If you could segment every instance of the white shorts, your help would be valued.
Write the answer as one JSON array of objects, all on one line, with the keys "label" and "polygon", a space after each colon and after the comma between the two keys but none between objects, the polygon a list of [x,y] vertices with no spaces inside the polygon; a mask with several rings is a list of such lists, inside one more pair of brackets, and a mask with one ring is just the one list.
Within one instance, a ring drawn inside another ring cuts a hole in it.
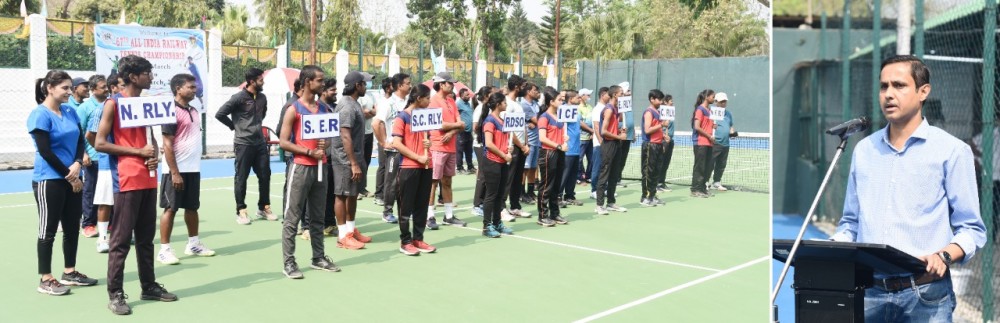
[{"label": "white shorts", "polygon": [[113,190],[112,175],[110,170],[99,170],[98,173],[93,205],[105,205],[114,206],[114,197]]}]

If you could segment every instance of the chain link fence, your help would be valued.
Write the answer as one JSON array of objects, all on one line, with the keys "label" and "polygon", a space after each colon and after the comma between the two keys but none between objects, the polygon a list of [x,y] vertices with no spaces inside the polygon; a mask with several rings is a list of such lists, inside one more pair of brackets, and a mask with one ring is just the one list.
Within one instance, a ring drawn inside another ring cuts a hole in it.
[{"label": "chain link fence", "polygon": [[[996,98],[998,94],[996,66],[997,22],[996,1],[969,1],[925,19],[922,1],[915,3],[915,20],[911,34],[904,39],[912,54],[922,58],[931,71],[931,93],[921,110],[927,122],[970,144],[976,154],[982,216],[987,225],[989,240],[986,247],[969,263],[953,266],[952,271],[958,304],[953,318],[959,322],[1000,321],[1000,315],[996,312],[997,274],[994,268],[1000,260],[995,253],[996,243],[996,212],[1000,198],[1000,175],[996,171],[1000,166],[996,126]],[[789,141],[804,161],[810,161],[816,169],[825,170],[840,139],[824,135],[822,131],[850,119],[862,116],[869,116],[875,125],[868,135],[886,125],[878,103],[880,65],[883,59],[897,54],[900,40],[895,19],[879,13],[895,8],[881,8],[879,0],[869,3],[870,12],[844,12],[843,28],[824,32],[840,34],[841,44],[852,44],[856,46],[843,46],[840,53],[821,53],[820,57],[836,57],[840,58],[802,62],[795,67],[793,99],[798,117]],[[817,212],[819,221],[835,225],[841,217],[849,169],[847,160],[842,160],[830,181]],[[851,156],[851,149],[862,136],[857,136],[849,142],[845,156]],[[824,173],[813,172],[819,182]],[[850,39],[860,34],[865,36],[861,39]],[[992,140],[993,145],[983,144]]]},{"label": "chain link fence", "polygon": [[25,24],[25,19],[16,17],[0,17],[0,68],[29,68],[30,64],[29,59],[30,55],[29,38],[29,30]]},{"label": "chain link fence", "polygon": [[[94,23],[85,21],[55,19],[49,18],[46,22],[48,37],[48,65],[50,69],[55,69],[81,71],[93,71],[96,67],[96,61],[94,45]],[[101,59],[117,60],[113,57],[102,57]]]}]

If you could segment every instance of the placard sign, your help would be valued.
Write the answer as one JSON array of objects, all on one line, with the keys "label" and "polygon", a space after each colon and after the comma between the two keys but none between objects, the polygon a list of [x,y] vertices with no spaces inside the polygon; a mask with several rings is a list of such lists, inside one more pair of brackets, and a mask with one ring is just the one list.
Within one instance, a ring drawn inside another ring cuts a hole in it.
[{"label": "placard sign", "polygon": [[674,106],[661,105],[659,109],[660,117],[661,121],[671,121],[675,120],[675,116],[676,110]]},{"label": "placard sign", "polygon": [[443,110],[440,108],[428,108],[424,109],[414,109],[411,118],[411,130],[414,132],[422,132],[441,129],[443,125]]},{"label": "placard sign", "polygon": [[557,113],[557,118],[559,122],[563,122],[574,123],[578,122],[578,106],[572,105],[563,105],[558,108]]},{"label": "placard sign", "polygon": [[711,107],[711,112],[710,119],[715,121],[719,121],[723,120],[725,116],[725,112],[726,108],[714,106]]},{"label": "placard sign", "polygon": [[121,98],[117,99],[117,116],[121,128],[131,128],[149,126],[155,126],[167,124],[176,124],[176,117],[174,109],[175,102],[173,96],[153,96],[151,97],[137,97]]},{"label": "placard sign", "polygon": [[627,113],[632,111],[632,98],[633,97],[629,96],[618,97],[618,112],[621,113]]},{"label": "placard sign", "polygon": [[504,121],[504,132],[521,132],[525,131],[525,117],[524,113],[518,113],[506,112],[503,117]]},{"label": "placard sign", "polygon": [[340,136],[340,132],[339,113],[322,113],[324,114],[303,115],[301,119],[301,127],[303,134],[302,139],[320,139],[338,137]]}]

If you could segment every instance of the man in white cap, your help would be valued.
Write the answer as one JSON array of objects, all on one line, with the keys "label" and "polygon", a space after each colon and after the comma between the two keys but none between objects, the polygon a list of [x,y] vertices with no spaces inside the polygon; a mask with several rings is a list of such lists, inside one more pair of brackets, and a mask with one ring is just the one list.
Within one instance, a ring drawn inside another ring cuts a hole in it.
[{"label": "man in white cap", "polygon": [[455,79],[447,72],[440,72],[432,78],[434,94],[431,98],[429,108],[442,108],[443,125],[440,130],[430,131],[433,174],[432,175],[431,197],[428,202],[428,228],[436,230],[438,226],[434,217],[434,194],[436,187],[440,184],[445,210],[445,224],[464,227],[466,223],[454,216],[453,205],[452,177],[456,175],[457,159],[457,147],[456,143],[459,132],[464,131],[465,125],[459,118],[458,110],[456,101],[449,97],[454,88]]},{"label": "man in white cap", "polygon": [[[580,123],[581,133],[581,157],[579,163],[580,174],[578,176],[579,181],[583,181],[590,182],[590,175],[592,168],[593,145],[592,140],[593,129],[590,122],[591,118],[592,108],[588,103],[592,95],[593,91],[586,88],[579,90],[579,95],[581,103],[578,108],[581,119],[585,121]],[[583,166],[583,159],[586,159],[587,165],[586,170]]]},{"label": "man in white cap", "polygon": [[733,118],[729,109],[727,108],[728,98],[726,93],[720,92],[715,95],[715,103],[716,107],[725,109],[724,118],[715,122],[715,128],[714,132],[715,142],[712,149],[711,169],[713,170],[713,183],[709,188],[724,192],[728,189],[721,184],[721,179],[727,165],[731,137],[736,137],[737,133],[734,127]]}]

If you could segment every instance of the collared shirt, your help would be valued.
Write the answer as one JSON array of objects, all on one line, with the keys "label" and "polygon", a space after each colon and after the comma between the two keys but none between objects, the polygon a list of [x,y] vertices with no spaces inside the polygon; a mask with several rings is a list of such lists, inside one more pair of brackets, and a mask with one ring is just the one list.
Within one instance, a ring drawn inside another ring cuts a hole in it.
[{"label": "collared shirt", "polygon": [[883,244],[887,244],[916,257],[932,254],[951,243],[957,244],[966,254],[962,262],[968,261],[986,241],[985,227],[981,218],[972,151],[968,145],[940,129],[929,125],[925,119],[899,151],[889,143],[888,126],[858,142],[853,154],[844,205],[843,216],[833,240]]},{"label": "collared shirt", "polygon": [[[103,110],[103,102],[98,102],[94,96],[92,96],[82,102],[76,109],[76,113],[79,120],[81,129],[87,129],[94,111],[97,110]],[[92,161],[98,162],[99,156],[95,148],[92,146],[85,140],[85,146],[86,152]]]},{"label": "collared shirt", "polygon": [[536,126],[533,128],[527,126],[527,121],[526,124],[527,138],[528,144],[533,147],[540,147],[541,145],[538,132],[537,121],[539,116],[540,108],[538,100],[530,102],[522,98],[521,106],[525,115],[525,119],[529,120],[536,117]]},{"label": "collared shirt", "polygon": [[716,127],[714,130],[714,135],[717,144],[725,147],[729,147],[730,142],[730,138],[729,134],[731,129],[734,125],[733,118],[731,112],[727,109],[724,116],[723,120],[716,121]]}]

